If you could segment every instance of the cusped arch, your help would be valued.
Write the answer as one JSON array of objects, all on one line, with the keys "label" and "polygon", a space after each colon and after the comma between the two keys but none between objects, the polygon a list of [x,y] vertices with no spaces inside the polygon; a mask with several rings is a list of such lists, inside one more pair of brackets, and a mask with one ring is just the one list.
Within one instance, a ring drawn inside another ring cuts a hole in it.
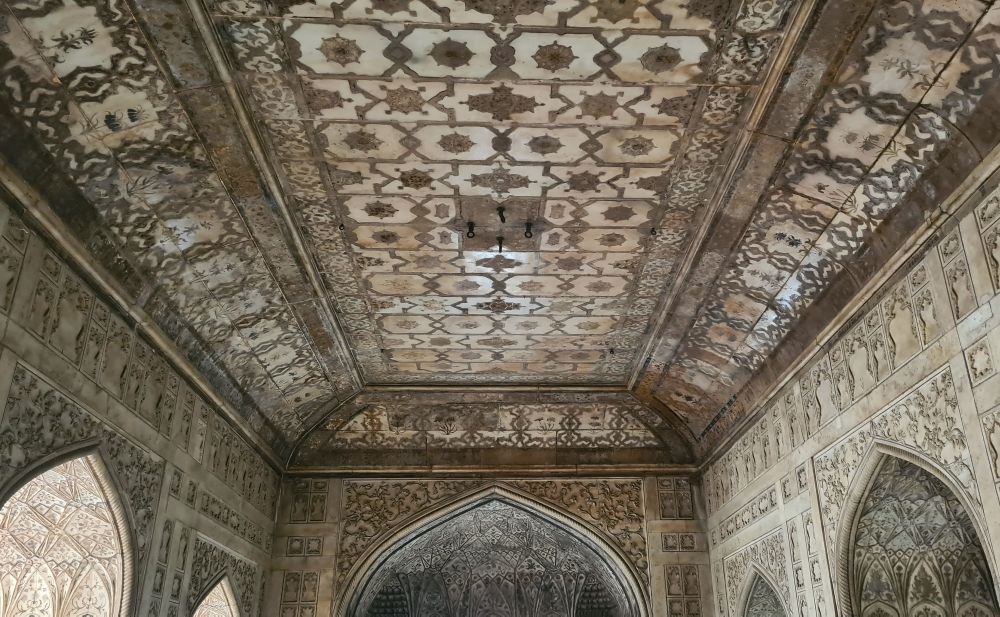
[{"label": "cusped arch", "polygon": [[227,572],[220,572],[196,598],[195,609],[191,612],[192,617],[241,617],[241,612],[230,577]]},{"label": "cusped arch", "polygon": [[875,440],[869,447],[857,468],[846,492],[839,520],[836,524],[836,540],[833,548],[835,561],[835,593],[838,604],[838,613],[846,617],[859,617],[861,612],[852,592],[852,580],[854,569],[855,542],[865,503],[883,465],[894,459],[902,463],[913,465],[933,479],[939,481],[958,502],[970,521],[977,539],[980,543],[991,583],[990,590],[994,597],[1000,597],[996,583],[997,565],[981,510],[976,501],[949,470],[920,452],[889,442]]},{"label": "cusped arch", "polygon": [[793,614],[781,594],[777,591],[779,587],[766,572],[755,564],[751,564],[743,581],[737,605],[739,609],[737,613],[738,617],[788,617]]},{"label": "cusped arch", "polygon": [[372,581],[377,581],[381,570],[395,554],[426,534],[493,501],[519,510],[569,535],[581,545],[593,553],[614,577],[615,582],[619,585],[626,603],[624,615],[628,617],[650,617],[649,600],[640,575],[621,550],[600,531],[589,526],[572,515],[507,486],[491,485],[465,494],[413,517],[390,533],[385,534],[366,551],[346,576],[345,583],[336,601],[333,617],[362,617],[358,610],[367,593],[370,598]]},{"label": "cusped arch", "polygon": [[[120,556],[120,572],[115,583],[107,587],[113,591],[114,597],[108,597],[110,615],[114,617],[125,617],[130,615],[136,586],[135,570],[137,561],[136,544],[133,534],[134,527],[130,512],[122,502],[120,485],[107,464],[107,456],[95,441],[88,441],[59,449],[23,467],[10,477],[0,479],[0,512],[23,490],[49,472],[65,468],[76,462],[86,466],[90,480],[95,483],[101,498],[108,511],[117,551]],[[92,567],[86,567],[61,601],[68,603],[83,601],[84,591],[80,586],[97,581],[105,584],[112,583],[105,574],[95,573]],[[87,601],[93,601],[94,596],[90,595]],[[71,614],[63,610],[62,614]]]}]

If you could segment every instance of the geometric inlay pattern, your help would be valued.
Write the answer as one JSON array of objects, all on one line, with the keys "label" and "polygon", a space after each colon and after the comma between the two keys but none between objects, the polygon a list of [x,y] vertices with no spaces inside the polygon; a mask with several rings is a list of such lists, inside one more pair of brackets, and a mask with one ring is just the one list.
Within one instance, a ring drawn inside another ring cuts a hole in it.
[{"label": "geometric inlay pattern", "polygon": [[[791,332],[827,315],[813,306],[832,285],[850,297],[913,231],[932,205],[910,201],[948,192],[933,173],[961,157],[948,144],[968,134],[997,81],[999,13],[980,1],[878,0],[846,6],[778,0],[513,0],[493,3],[474,0],[4,0],[0,8],[0,153],[31,188],[20,199],[54,235],[71,233],[141,320],[150,319],[234,409],[247,409],[251,428],[293,442],[369,385],[624,386],[709,446],[748,409],[782,369],[760,371],[770,357],[780,363],[798,355]],[[486,431],[484,443],[563,444],[535,434],[553,425],[572,433],[573,448],[651,444],[640,434],[597,435],[620,427],[557,413],[510,424],[501,411],[469,432]],[[430,433],[449,422],[370,411],[338,444],[345,448],[375,441],[397,448],[415,430],[426,449],[437,443]]]},{"label": "geometric inlay pattern", "polygon": [[333,436],[331,445],[342,448],[359,447],[403,448],[417,445],[437,448],[460,447],[552,447],[567,446],[593,448],[612,447],[656,447],[661,445],[658,437],[636,420],[609,404],[582,405],[562,404],[538,405],[490,404],[437,407],[414,406],[390,409],[384,405],[372,405],[356,416]]},{"label": "geometric inlay pattern", "polygon": [[422,0],[334,2],[285,0],[275,7],[253,1],[217,1],[210,8],[273,154],[275,166],[309,233],[307,240],[333,294],[366,379],[372,382],[487,383],[491,382],[622,383],[633,364],[666,278],[686,235],[663,205],[668,200],[682,210],[700,197],[713,168],[722,164],[738,117],[780,41],[788,2],[727,3],[647,0],[490,3]]},{"label": "geometric inlay pattern", "polygon": [[302,440],[291,462],[299,467],[318,467],[334,465],[362,466],[371,464],[412,465],[471,463],[488,450],[491,458],[517,461],[526,448],[537,452],[533,464],[595,461],[603,463],[671,462],[680,463],[691,461],[689,446],[668,423],[633,397],[617,392],[596,393],[466,392],[411,392],[376,391],[359,394],[316,427]]}]

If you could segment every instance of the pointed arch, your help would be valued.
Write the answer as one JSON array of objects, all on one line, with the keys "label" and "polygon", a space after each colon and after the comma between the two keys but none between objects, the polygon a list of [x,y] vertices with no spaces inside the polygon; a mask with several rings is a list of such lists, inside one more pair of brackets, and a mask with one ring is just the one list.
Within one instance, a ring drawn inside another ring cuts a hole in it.
[{"label": "pointed arch", "polygon": [[[927,568],[927,564],[914,562],[913,570],[902,574],[897,569],[875,562],[862,562],[857,559],[857,547],[866,542],[864,537],[859,538],[859,527],[864,535],[865,518],[877,504],[870,503],[876,491],[885,490],[883,474],[900,472],[911,478],[919,479],[937,487],[936,492],[941,498],[953,500],[950,509],[961,515],[967,522],[968,531],[965,535],[976,545],[981,556],[982,573],[992,604],[997,607],[996,566],[978,503],[949,471],[921,453],[887,442],[875,441],[869,448],[849,485],[837,530],[834,551],[836,562],[835,589],[839,613],[849,617],[861,617],[878,612],[880,606],[884,615],[902,615],[901,604],[913,604],[917,599],[910,592],[913,585],[924,585],[926,581],[916,579],[936,570]],[[953,586],[940,589],[943,603],[953,605],[955,616],[964,611]],[[866,601],[867,611],[861,605],[861,590],[870,583],[875,586]],[[889,483],[894,490],[901,482]],[[929,607],[929,603],[921,600],[920,605]]]},{"label": "pointed arch", "polygon": [[[467,493],[413,517],[393,532],[386,534],[364,553],[345,578],[345,583],[335,603],[334,617],[355,617],[366,593],[369,601],[372,595],[371,582],[397,551],[406,547],[425,534],[491,503],[498,503],[536,518],[562,533],[570,536],[589,551],[612,576],[625,602],[623,617],[649,617],[648,597],[639,575],[622,552],[602,533],[576,518],[511,487],[494,484]],[[568,584],[556,589],[564,598],[579,597],[588,590]],[[494,602],[493,590],[482,584],[475,601]],[[526,562],[511,580],[531,576],[535,566]],[[444,591],[441,601],[447,603],[456,601]],[[411,596],[404,601],[411,603],[415,600]]]},{"label": "pointed arch", "polygon": [[[32,552],[30,560],[48,572],[37,571],[32,576],[36,584],[48,577],[48,594],[52,603],[46,614],[61,617],[73,617],[77,614],[125,617],[131,614],[131,603],[134,596],[136,555],[130,514],[121,501],[119,485],[105,462],[105,456],[96,442],[87,442],[58,450],[26,467],[0,485],[0,542],[18,546],[16,551],[6,553],[9,559]],[[21,591],[14,590],[5,598],[0,596],[1,617],[18,610],[16,597]],[[18,572],[20,577],[28,576],[27,566],[0,563],[0,572],[8,569]],[[74,611],[73,606],[105,607],[103,613],[92,610]],[[32,533],[45,538],[45,542],[27,542]],[[5,533],[7,526],[23,524],[15,533]],[[59,508],[50,507],[56,501]]]},{"label": "pointed arch", "polygon": [[198,600],[195,608],[192,612],[192,617],[241,617],[240,610],[232,584],[228,575],[222,572],[201,596]]},{"label": "pointed arch", "polygon": [[793,614],[778,591],[778,587],[768,574],[755,564],[751,564],[743,582],[737,605],[739,609],[737,613],[738,617],[788,617]]}]

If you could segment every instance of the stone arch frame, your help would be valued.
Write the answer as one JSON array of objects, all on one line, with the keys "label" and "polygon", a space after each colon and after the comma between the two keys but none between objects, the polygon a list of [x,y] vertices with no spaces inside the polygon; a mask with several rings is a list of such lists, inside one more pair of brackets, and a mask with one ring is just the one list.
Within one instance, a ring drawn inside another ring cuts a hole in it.
[{"label": "stone arch frame", "polygon": [[5,481],[0,481],[0,509],[4,506],[19,490],[40,475],[66,462],[77,459],[84,459],[88,464],[106,500],[114,521],[122,554],[122,583],[119,597],[116,602],[119,609],[119,617],[138,614],[140,608],[132,601],[140,597],[139,582],[136,572],[139,564],[138,545],[134,536],[135,528],[132,512],[121,498],[125,493],[121,484],[109,465],[110,458],[98,439],[89,439],[56,450],[29,463]]},{"label": "stone arch frame", "polygon": [[796,614],[787,606],[786,599],[778,590],[780,588],[770,576],[755,563],[751,563],[745,576],[737,602],[738,611],[735,613],[736,617],[746,617],[752,592],[755,585],[758,580],[763,581],[771,590],[781,605],[786,617],[791,617]]},{"label": "stone arch frame", "polygon": [[853,568],[854,542],[863,504],[879,471],[886,460],[893,458],[913,464],[943,483],[959,502],[968,516],[982,547],[993,585],[992,592],[1000,599],[1000,589],[997,585],[997,563],[983,516],[975,501],[948,470],[922,453],[882,440],[875,440],[869,447],[848,487],[840,517],[836,524],[837,534],[835,547],[827,547],[827,551],[833,551],[832,560],[836,570],[831,573],[835,583],[834,596],[836,613],[845,617],[854,617],[860,614],[852,599],[850,578]]},{"label": "stone arch frame", "polygon": [[391,554],[391,548],[405,544],[441,523],[468,511],[490,500],[499,500],[526,510],[574,536],[605,560],[612,572],[618,574],[619,581],[630,601],[630,608],[634,617],[651,617],[648,593],[637,570],[607,536],[570,513],[507,486],[492,484],[465,493],[411,517],[391,531],[384,534],[369,547],[347,574],[345,581],[334,602],[332,617],[353,617],[353,611],[366,583]]},{"label": "stone arch frame", "polygon": [[242,617],[242,611],[232,583],[233,577],[228,568],[224,568],[209,579],[204,586],[195,597],[195,600],[190,608],[190,615],[194,615],[202,603],[211,592],[218,587],[222,586],[223,591],[236,617]]}]

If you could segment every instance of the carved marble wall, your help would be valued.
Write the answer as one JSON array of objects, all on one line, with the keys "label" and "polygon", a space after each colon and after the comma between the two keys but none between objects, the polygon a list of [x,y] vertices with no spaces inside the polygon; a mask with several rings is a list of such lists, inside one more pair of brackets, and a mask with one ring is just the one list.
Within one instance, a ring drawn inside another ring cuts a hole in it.
[{"label": "carved marble wall", "polygon": [[202,599],[193,613],[193,617],[239,617],[238,606],[229,585],[228,579],[223,579],[213,587],[211,591]]},{"label": "carved marble wall", "polygon": [[745,614],[748,617],[786,617],[787,613],[778,596],[771,585],[763,578],[758,576],[755,580],[751,589],[747,602]]},{"label": "carved marble wall", "polygon": [[[792,616],[815,617],[852,614],[849,599],[860,583],[848,557],[857,540],[852,527],[879,465],[887,455],[929,471],[945,492],[937,498],[945,509],[960,503],[985,550],[985,563],[993,579],[985,585],[995,592],[1000,510],[997,482],[1000,476],[1000,371],[995,356],[1000,350],[1000,178],[993,166],[978,177],[982,184],[946,205],[950,216],[892,270],[885,272],[868,297],[840,319],[777,391],[763,395],[757,411],[734,440],[710,456],[703,474],[717,609],[736,617],[744,608],[751,576],[763,571]],[[930,519],[922,521],[926,529],[935,528]],[[905,463],[887,462],[885,469]]]},{"label": "carved marble wall", "polygon": [[712,617],[708,543],[696,505],[695,489],[687,477],[661,477],[542,479],[520,478],[489,479],[473,478],[437,479],[345,479],[294,477],[286,480],[280,506],[273,553],[273,569],[269,577],[263,612],[290,617],[329,614],[341,603],[353,583],[364,576],[370,556],[393,543],[393,537],[420,521],[446,516],[447,509],[464,500],[488,500],[494,492],[513,495],[533,507],[551,510],[594,535],[606,550],[618,556],[623,569],[629,571],[654,617]]},{"label": "carved marble wall", "polygon": [[260,603],[263,574],[269,562],[280,476],[263,451],[240,436],[239,431],[142,336],[141,329],[101,295],[13,209],[0,199],[0,402],[0,501],[6,501],[19,485],[72,455],[90,453],[100,458],[125,511],[135,555],[130,614],[145,617],[181,617],[190,614],[189,600],[202,594],[225,572],[233,582],[242,617],[255,617]]},{"label": "carved marble wall", "polygon": [[404,540],[390,550],[387,558],[364,583],[354,596],[350,614],[374,617],[428,617],[438,615],[452,617],[541,617],[547,615],[554,617],[588,616],[627,617],[637,615],[632,599],[618,578],[617,573],[588,543],[586,538],[572,533],[513,503],[500,499],[487,498],[465,510],[431,523],[414,538]]}]

